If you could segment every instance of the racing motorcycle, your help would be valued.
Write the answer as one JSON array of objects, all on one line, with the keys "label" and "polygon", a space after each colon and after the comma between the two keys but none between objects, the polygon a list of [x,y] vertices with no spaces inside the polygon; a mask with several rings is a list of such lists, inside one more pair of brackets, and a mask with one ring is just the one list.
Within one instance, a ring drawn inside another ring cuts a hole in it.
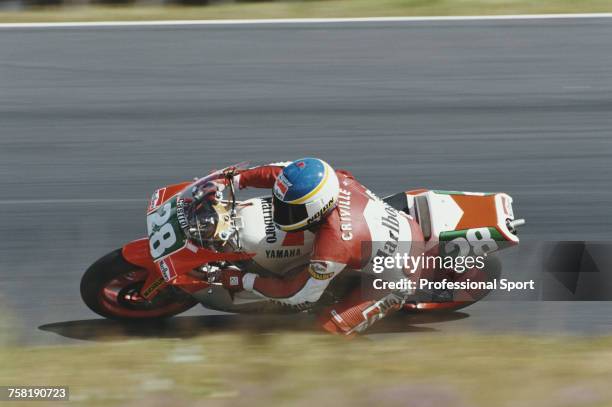
[{"label": "racing motorcycle", "polygon": [[[218,281],[218,274],[229,267],[264,275],[281,277],[301,268],[308,263],[315,235],[309,231],[285,232],[275,227],[272,218],[272,198],[267,196],[237,201],[232,175],[247,166],[244,162],[212,173],[202,178],[158,188],[153,194],[146,210],[147,236],[133,241],[97,260],[83,275],[80,287],[82,299],[91,310],[106,318],[125,320],[159,319],[177,315],[201,303],[205,308],[236,313],[271,312],[287,312],[286,307],[246,291],[231,294]],[[385,204],[412,217],[422,229],[425,247],[454,251],[459,255],[491,253],[506,247],[518,244],[517,229],[525,220],[514,218],[511,197],[504,193],[481,193],[419,189],[394,194],[383,199]],[[403,309],[413,312],[455,310],[474,303],[487,293],[465,299],[451,298],[408,302]],[[331,295],[326,301],[341,297],[341,288],[335,292],[330,286]]]}]

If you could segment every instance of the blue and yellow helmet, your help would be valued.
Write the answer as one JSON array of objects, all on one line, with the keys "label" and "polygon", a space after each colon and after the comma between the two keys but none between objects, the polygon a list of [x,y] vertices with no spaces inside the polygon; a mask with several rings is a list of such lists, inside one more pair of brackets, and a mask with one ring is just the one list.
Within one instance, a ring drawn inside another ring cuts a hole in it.
[{"label": "blue and yellow helmet", "polygon": [[279,228],[285,231],[293,231],[307,228],[320,220],[336,206],[339,193],[339,182],[335,172],[329,164],[322,160],[315,158],[303,158],[293,162],[283,169],[282,173],[277,177],[273,190],[273,215],[274,221]]}]

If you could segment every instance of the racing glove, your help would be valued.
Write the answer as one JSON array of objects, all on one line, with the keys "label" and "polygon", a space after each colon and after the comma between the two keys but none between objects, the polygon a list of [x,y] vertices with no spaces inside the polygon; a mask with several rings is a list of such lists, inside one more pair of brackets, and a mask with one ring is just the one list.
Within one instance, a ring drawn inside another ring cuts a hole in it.
[{"label": "racing glove", "polygon": [[228,268],[221,270],[220,275],[218,280],[223,286],[226,289],[231,293],[235,293],[244,290],[242,280],[245,273],[237,269],[233,268]]}]

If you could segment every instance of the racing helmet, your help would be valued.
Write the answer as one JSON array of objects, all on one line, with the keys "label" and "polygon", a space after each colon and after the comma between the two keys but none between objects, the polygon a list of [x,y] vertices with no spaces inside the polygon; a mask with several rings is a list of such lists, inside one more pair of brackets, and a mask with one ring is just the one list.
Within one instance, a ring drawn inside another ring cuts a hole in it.
[{"label": "racing helmet", "polygon": [[294,231],[308,228],[322,219],[336,206],[339,194],[339,181],[333,168],[325,161],[315,158],[303,158],[295,161],[283,169],[282,173],[277,177],[273,189],[273,219],[276,225],[283,231]]}]

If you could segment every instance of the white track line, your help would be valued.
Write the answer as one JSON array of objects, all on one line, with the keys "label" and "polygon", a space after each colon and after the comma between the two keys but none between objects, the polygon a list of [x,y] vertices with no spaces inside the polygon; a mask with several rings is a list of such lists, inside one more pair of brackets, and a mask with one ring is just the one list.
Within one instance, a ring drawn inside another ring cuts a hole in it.
[{"label": "white track line", "polygon": [[584,13],[582,14],[549,14],[515,15],[466,16],[434,16],[412,17],[378,17],[356,18],[307,18],[285,19],[257,19],[213,20],[179,20],[145,21],[115,21],[81,22],[39,23],[0,23],[0,28],[66,28],[99,27],[164,26],[196,26],[219,25],[244,25],[285,24],[318,24],[341,23],[401,22],[470,21],[487,20],[530,20],[553,19],[579,19],[612,18],[612,13]]}]

